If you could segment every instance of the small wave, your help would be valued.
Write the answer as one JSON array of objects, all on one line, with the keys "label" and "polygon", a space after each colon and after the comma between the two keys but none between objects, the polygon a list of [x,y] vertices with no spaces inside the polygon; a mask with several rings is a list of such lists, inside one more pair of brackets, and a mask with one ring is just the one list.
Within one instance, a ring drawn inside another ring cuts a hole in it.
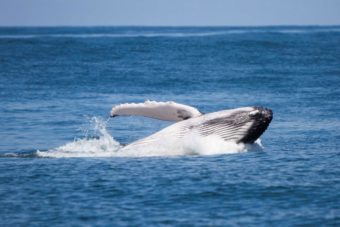
[{"label": "small wave", "polygon": [[213,36],[224,35],[229,33],[231,32],[222,31],[220,32],[209,32],[187,33],[178,33],[180,32],[172,33],[131,33],[133,34],[125,33],[112,34],[106,33],[83,34],[32,34],[4,35],[0,35],[0,39],[23,39],[46,38],[126,38],[143,37],[147,38],[160,37],[194,37]]},{"label": "small wave", "polygon": [[196,134],[188,135],[181,139],[174,142],[168,139],[167,142],[161,141],[157,144],[153,144],[152,146],[135,146],[131,149],[122,145],[111,136],[106,129],[106,121],[96,117],[91,119],[94,129],[100,133],[99,138],[88,138],[78,139],[62,146],[45,151],[37,151],[36,154],[39,157],[66,158],[75,157],[139,157],[162,156],[198,155],[206,155],[229,154],[262,149],[261,141],[258,141],[253,145],[237,144],[233,142],[227,142],[217,136],[201,137]]},{"label": "small wave", "polygon": [[336,32],[340,32],[340,28],[322,28],[318,29],[312,28],[314,29],[282,29],[275,31],[279,33],[293,34],[297,34],[314,33],[323,33]]},{"label": "small wave", "polygon": [[39,151],[30,151],[28,152],[12,153],[8,153],[0,154],[0,158],[35,158],[39,157],[37,153]]},{"label": "small wave", "polygon": [[47,38],[135,38],[142,37],[147,38],[166,37],[170,38],[193,37],[217,36],[242,34],[251,33],[284,33],[291,34],[314,33],[336,32],[340,32],[340,28],[336,27],[337,28],[274,28],[260,28],[238,29],[232,29],[215,31],[197,32],[147,32],[125,33],[69,33],[47,34],[16,34],[0,35],[0,39],[24,39]]}]

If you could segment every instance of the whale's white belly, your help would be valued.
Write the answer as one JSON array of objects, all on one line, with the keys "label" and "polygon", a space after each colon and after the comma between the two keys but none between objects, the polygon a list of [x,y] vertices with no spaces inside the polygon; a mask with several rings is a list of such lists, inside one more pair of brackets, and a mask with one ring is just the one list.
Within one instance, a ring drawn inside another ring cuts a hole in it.
[{"label": "whale's white belly", "polygon": [[[240,142],[244,142],[243,139],[249,137],[250,133],[256,133],[254,127],[263,124],[265,125],[264,131],[271,119],[266,120],[262,115],[255,116],[259,111],[257,107],[246,107],[242,108],[227,110],[211,113],[176,123],[147,137],[136,141],[126,146],[124,150],[145,148],[146,149],[151,147],[154,149],[166,149],[166,147],[174,147],[175,144],[179,144],[183,142],[183,139],[190,140],[194,138],[196,140],[203,139],[207,137],[217,137],[225,141],[229,141],[238,143]],[[248,141],[254,142],[256,138],[252,139]],[[260,131],[258,137],[263,133]]]}]

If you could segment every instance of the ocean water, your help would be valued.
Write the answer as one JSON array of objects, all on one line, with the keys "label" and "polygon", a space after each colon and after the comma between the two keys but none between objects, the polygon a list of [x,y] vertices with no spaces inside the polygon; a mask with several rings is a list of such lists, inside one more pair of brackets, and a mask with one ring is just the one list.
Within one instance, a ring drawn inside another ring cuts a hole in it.
[{"label": "ocean water", "polygon": [[[0,226],[39,226],[43,225],[64,226],[147,226],[151,225],[212,226],[251,226],[340,225],[340,26],[323,27],[106,27],[0,28]],[[108,118],[112,105],[129,102],[144,102],[145,100],[172,101],[191,105],[206,113],[225,109],[256,105],[271,108],[274,113],[274,120],[255,146],[221,144],[214,140],[188,140],[186,144],[175,144],[172,150],[162,151],[161,145],[151,150],[136,150],[126,154],[121,150],[122,146],[164,128],[171,123],[139,117]]]}]

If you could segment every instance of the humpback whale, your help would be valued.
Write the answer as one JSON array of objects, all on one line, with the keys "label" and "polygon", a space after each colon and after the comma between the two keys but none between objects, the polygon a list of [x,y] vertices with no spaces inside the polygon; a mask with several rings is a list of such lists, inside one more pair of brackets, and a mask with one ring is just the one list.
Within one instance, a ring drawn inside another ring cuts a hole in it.
[{"label": "humpback whale", "polygon": [[129,103],[113,106],[110,115],[111,117],[126,116],[143,116],[161,120],[177,122],[151,135],[126,145],[127,149],[143,146],[157,145],[171,141],[171,143],[176,143],[176,141],[184,138],[188,135],[196,135],[200,138],[211,136],[216,136],[225,141],[229,141],[237,143],[252,144],[262,135],[269,125],[273,117],[272,110],[262,107],[255,106],[253,107],[243,107],[234,109],[230,109],[204,114],[194,107],[170,101],[168,102],[145,101],[144,103]]}]

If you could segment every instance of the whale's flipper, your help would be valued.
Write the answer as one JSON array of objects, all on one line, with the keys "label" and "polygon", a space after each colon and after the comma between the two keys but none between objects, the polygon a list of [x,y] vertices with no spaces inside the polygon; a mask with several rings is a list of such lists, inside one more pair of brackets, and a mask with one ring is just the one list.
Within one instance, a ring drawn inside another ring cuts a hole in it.
[{"label": "whale's flipper", "polygon": [[111,111],[111,117],[119,116],[124,115],[136,115],[148,117],[157,119],[161,120],[172,121],[180,121],[195,117],[201,116],[203,114],[195,108],[190,106],[177,103],[173,102],[162,102],[150,101],[146,101],[143,103],[131,103],[121,104],[113,107]]}]

